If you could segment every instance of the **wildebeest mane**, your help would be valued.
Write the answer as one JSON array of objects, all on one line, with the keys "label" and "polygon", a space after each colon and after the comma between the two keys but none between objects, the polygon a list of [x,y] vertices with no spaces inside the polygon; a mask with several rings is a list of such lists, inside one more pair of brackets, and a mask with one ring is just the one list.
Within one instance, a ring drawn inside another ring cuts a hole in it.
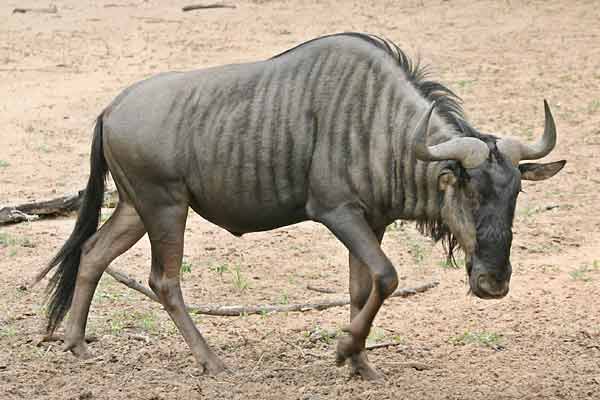
[{"label": "wildebeest mane", "polygon": [[307,41],[285,51],[272,57],[273,60],[296,50],[309,44],[327,38],[343,36],[359,38],[386,52],[390,56],[391,56],[404,73],[406,78],[417,90],[423,97],[431,101],[436,101],[436,113],[443,118],[459,132],[466,136],[479,137],[479,133],[469,125],[465,118],[461,98],[450,89],[444,85],[436,81],[428,79],[429,75],[429,66],[423,65],[418,61],[416,63],[397,45],[391,41],[383,38],[376,35],[356,32],[346,32],[323,36]]}]

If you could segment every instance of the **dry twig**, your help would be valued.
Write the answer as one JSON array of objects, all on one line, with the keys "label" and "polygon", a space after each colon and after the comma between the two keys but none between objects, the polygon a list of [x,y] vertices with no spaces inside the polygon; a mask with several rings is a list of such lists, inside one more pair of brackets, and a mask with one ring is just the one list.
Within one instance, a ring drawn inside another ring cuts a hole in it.
[{"label": "dry twig", "polygon": [[309,284],[308,286],[307,284],[307,289],[313,291],[321,293],[329,294],[333,294],[337,292],[333,289],[329,288],[317,287]]},{"label": "dry twig", "polygon": [[201,4],[184,6],[182,9],[183,12],[191,11],[196,10],[207,9],[228,8],[234,9],[237,7],[234,5],[224,4],[220,3],[217,3],[213,4],[207,4],[203,5]]},{"label": "dry twig", "polygon": [[364,346],[366,350],[370,350],[382,348],[386,348],[395,346],[399,346],[403,344],[399,342],[384,342],[380,343],[376,343]]},{"label": "dry twig", "polygon": [[160,303],[160,301],[153,291],[141,283],[122,272],[109,267],[106,272],[116,280],[130,288],[135,290],[143,294],[152,300]]},{"label": "dry twig", "polygon": [[13,14],[18,13],[43,13],[54,14],[58,12],[58,11],[57,7],[53,5],[53,6],[45,8],[14,8],[12,12]]}]

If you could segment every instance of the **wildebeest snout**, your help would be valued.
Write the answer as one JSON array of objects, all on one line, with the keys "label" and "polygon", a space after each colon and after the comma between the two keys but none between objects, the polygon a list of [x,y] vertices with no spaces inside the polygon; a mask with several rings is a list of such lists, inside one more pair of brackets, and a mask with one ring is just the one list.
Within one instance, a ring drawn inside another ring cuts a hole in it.
[{"label": "wildebeest snout", "polygon": [[483,299],[497,299],[502,298],[508,294],[511,274],[512,270],[510,264],[508,266],[497,271],[488,271],[480,266],[475,265],[472,269],[469,281],[472,293],[476,296]]}]

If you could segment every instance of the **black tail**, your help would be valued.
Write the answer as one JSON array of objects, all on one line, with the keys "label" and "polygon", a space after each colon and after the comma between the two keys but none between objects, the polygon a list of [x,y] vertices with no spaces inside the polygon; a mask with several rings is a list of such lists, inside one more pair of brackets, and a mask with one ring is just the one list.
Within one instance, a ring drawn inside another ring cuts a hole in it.
[{"label": "black tail", "polygon": [[74,230],[64,245],[50,263],[50,267],[58,266],[48,285],[49,298],[47,314],[48,318],[47,332],[52,333],[63,320],[65,315],[70,308],[75,288],[75,283],[79,267],[82,246],[97,230],[104,193],[105,181],[108,168],[104,157],[102,140],[103,132],[103,113],[97,118],[94,130],[90,161],[91,171]]}]

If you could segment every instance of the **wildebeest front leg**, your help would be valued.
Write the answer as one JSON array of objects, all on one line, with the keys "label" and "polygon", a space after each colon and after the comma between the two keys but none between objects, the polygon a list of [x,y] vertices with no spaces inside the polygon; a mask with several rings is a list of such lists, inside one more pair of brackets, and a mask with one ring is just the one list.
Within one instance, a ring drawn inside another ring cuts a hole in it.
[{"label": "wildebeest front leg", "polygon": [[225,367],[221,360],[213,353],[196,327],[185,306],[180,285],[180,273],[182,260],[185,224],[187,215],[187,203],[182,206],[173,206],[162,208],[152,221],[148,230],[151,242],[152,264],[150,278],[150,286],[159,298],[165,309],[183,336],[203,373],[216,374],[223,371]]},{"label": "wildebeest front leg", "polygon": [[343,242],[353,256],[358,261],[367,267],[371,280],[371,289],[364,305],[352,319],[347,331],[349,335],[341,338],[338,342],[337,353],[337,362],[340,366],[350,357],[354,367],[358,367],[356,371],[365,379],[376,379],[382,376],[368,364],[363,354],[365,343],[373,321],[384,300],[395,290],[398,284],[397,274],[392,264],[380,248],[380,240],[366,220],[362,211],[358,206],[345,205],[324,214],[319,220],[330,229],[339,240]]},{"label": "wildebeest front leg", "polygon": [[[349,253],[349,275],[350,309],[350,323],[357,316],[364,306],[367,301],[372,289],[372,282],[369,268],[351,253]],[[355,375],[368,376],[375,380],[379,377],[377,371],[372,367],[368,361],[367,353],[364,349],[358,354],[351,356],[350,374]],[[380,245],[385,232],[385,228],[374,231]]]}]

